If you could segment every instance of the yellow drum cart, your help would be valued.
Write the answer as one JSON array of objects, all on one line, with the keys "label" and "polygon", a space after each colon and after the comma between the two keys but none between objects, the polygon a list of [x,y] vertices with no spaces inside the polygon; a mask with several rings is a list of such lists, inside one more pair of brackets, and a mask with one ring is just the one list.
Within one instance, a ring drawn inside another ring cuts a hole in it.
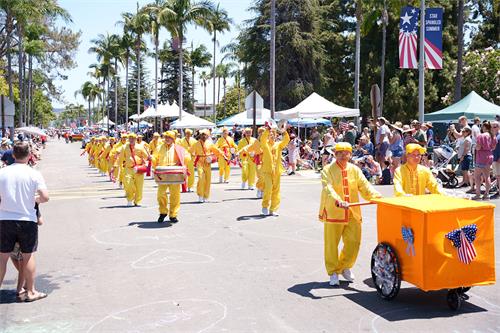
[{"label": "yellow drum cart", "polygon": [[372,254],[371,263],[372,279],[380,296],[385,299],[392,299],[399,293],[401,281],[406,281],[425,291],[448,289],[447,302],[451,309],[456,310],[461,307],[461,302],[468,297],[464,294],[473,286],[495,284],[494,231],[494,205],[486,203],[439,195],[422,195],[417,196],[390,198],[373,200],[377,205],[377,226],[378,244]]}]

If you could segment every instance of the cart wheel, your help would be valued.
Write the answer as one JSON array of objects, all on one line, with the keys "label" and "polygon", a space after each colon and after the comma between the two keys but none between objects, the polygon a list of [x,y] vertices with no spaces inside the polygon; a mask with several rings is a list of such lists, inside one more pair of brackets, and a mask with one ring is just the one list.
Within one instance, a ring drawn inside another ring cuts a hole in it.
[{"label": "cart wheel", "polygon": [[398,259],[395,251],[387,244],[379,243],[373,252],[371,260],[371,267],[372,279],[379,295],[384,299],[391,300],[398,294],[401,282],[401,273]]},{"label": "cart wheel", "polygon": [[460,287],[462,288],[458,288],[458,290],[460,294],[464,294],[468,292],[471,288],[472,287]]},{"label": "cart wheel", "polygon": [[451,188],[456,188],[458,185],[458,180],[455,176],[451,176],[448,182],[448,187]]},{"label": "cart wheel", "polygon": [[462,299],[459,293],[459,289],[451,289],[453,290],[449,290],[447,296],[447,301],[448,305],[452,310],[456,311],[461,307]]}]

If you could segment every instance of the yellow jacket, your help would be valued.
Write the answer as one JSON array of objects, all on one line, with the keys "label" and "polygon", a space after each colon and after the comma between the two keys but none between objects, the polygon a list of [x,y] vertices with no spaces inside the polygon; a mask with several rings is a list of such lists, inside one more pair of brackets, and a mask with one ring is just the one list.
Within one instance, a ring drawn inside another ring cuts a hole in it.
[{"label": "yellow jacket", "polygon": [[[185,151],[183,147],[179,145],[173,144],[169,147],[163,143],[157,148],[152,156],[152,164],[155,169],[158,166],[176,166],[185,165],[185,161],[186,157]],[[181,159],[185,159],[182,162]]]},{"label": "yellow jacket", "polygon": [[418,195],[426,194],[426,189],[432,194],[442,194],[439,188],[436,180],[429,168],[421,165],[417,165],[417,170],[412,170],[406,163],[396,169],[394,173],[394,192],[395,196],[403,196],[407,194]]},{"label": "yellow jacket", "polygon": [[195,168],[197,166],[206,166],[211,164],[206,161],[207,156],[214,155],[218,156],[223,153],[213,144],[207,141],[203,142],[198,140],[193,146],[191,150],[192,156],[194,159]]},{"label": "yellow jacket", "polygon": [[265,128],[267,129],[262,133],[260,140],[260,147],[262,150],[262,164],[261,171],[270,173],[277,172],[281,173],[285,171],[282,165],[282,151],[288,144],[290,140],[288,132],[286,130],[283,134],[283,139],[272,144],[269,140],[269,129]]},{"label": "yellow jacket", "polygon": [[321,174],[323,187],[321,195],[321,200],[319,212],[319,220],[323,222],[338,223],[347,223],[349,220],[349,215],[356,221],[361,222],[362,218],[361,211],[359,206],[346,209],[340,208],[336,206],[336,201],[345,201],[353,203],[359,202],[359,194],[366,200],[382,197],[366,179],[361,170],[355,165],[348,163],[345,169],[341,169],[340,165],[334,162],[324,167]]},{"label": "yellow jacket", "polygon": [[[243,162],[246,161],[251,161],[253,160],[250,155],[246,150],[245,152],[245,147],[252,146],[257,140],[251,136],[250,139],[243,137],[239,142],[237,147],[239,155],[239,159]],[[252,152],[253,154],[257,154],[256,153],[253,149]]]},{"label": "yellow jacket", "polygon": [[[118,163],[126,168],[133,168],[136,166],[145,165],[148,159],[149,155],[142,145],[135,144],[132,150],[129,142],[127,144],[123,146],[118,159]],[[132,151],[134,152],[133,157],[132,155]],[[134,161],[135,158],[135,163]]]},{"label": "yellow jacket", "polygon": [[183,137],[185,138],[179,140],[178,144],[184,148],[185,149],[186,159],[188,161],[190,161],[192,158],[192,150],[194,146],[198,141],[195,139],[191,137],[188,140],[187,137]]},{"label": "yellow jacket", "polygon": [[230,148],[237,148],[236,144],[235,144],[233,139],[229,136],[225,137],[227,138],[222,137],[218,139],[215,145],[215,146],[221,150],[226,158],[231,158],[231,155]]},{"label": "yellow jacket", "polygon": [[162,139],[158,137],[159,138],[153,138],[149,144],[149,153],[153,155],[158,147],[163,143],[163,141]]}]

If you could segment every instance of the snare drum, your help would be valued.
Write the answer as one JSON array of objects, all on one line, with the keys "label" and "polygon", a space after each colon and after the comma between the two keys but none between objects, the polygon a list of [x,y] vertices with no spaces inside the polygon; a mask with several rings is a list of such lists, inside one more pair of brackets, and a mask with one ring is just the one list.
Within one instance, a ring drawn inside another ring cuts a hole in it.
[{"label": "snare drum", "polygon": [[147,173],[148,169],[149,168],[145,165],[138,165],[140,166],[136,166],[133,168],[135,173],[138,174],[143,174]]},{"label": "snare drum", "polygon": [[160,185],[167,184],[182,184],[186,181],[186,176],[185,167],[181,166],[157,166],[154,172],[154,179],[156,183]]}]

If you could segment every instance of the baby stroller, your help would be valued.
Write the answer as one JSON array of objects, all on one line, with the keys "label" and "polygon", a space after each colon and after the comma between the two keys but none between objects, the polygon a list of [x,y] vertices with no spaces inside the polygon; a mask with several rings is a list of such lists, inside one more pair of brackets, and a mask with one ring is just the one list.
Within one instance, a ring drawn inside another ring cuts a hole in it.
[{"label": "baby stroller", "polygon": [[442,183],[443,187],[452,188],[457,187],[458,183],[458,179],[455,171],[448,168],[450,161],[458,154],[449,146],[444,145],[434,149],[435,162],[434,164],[433,173],[440,182]]}]

